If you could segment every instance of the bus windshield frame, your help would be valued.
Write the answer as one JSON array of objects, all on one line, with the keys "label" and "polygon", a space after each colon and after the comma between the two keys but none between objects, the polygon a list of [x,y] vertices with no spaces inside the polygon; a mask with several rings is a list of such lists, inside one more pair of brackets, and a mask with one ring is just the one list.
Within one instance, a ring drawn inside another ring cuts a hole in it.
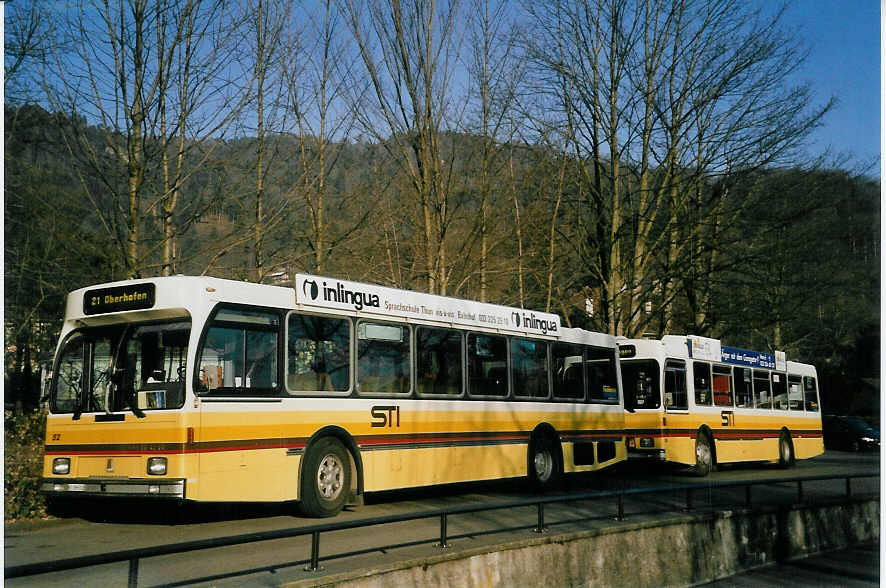
[{"label": "bus windshield frame", "polygon": [[186,318],[173,320],[136,323],[121,323],[107,326],[85,327],[74,330],[66,336],[57,353],[49,395],[49,409],[54,414],[72,414],[75,421],[84,413],[113,413],[130,410],[139,417],[144,416],[143,410],[175,410],[184,405],[187,376],[187,361],[192,323]]}]

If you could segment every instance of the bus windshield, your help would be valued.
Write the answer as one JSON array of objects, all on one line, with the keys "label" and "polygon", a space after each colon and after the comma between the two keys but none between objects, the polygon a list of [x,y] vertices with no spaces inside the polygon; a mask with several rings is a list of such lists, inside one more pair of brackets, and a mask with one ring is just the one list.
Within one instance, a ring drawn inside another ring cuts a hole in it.
[{"label": "bus windshield", "polygon": [[59,352],[50,393],[50,407],[53,413],[73,413],[76,417],[82,413],[119,411],[129,409],[141,417],[142,410],[179,408],[183,405],[186,376],[186,362],[191,324],[188,320],[157,323],[127,324],[79,329],[67,337]]},{"label": "bus windshield", "polygon": [[656,409],[660,407],[659,364],[654,360],[623,360],[621,363],[622,381],[625,397],[625,407],[632,409]]}]

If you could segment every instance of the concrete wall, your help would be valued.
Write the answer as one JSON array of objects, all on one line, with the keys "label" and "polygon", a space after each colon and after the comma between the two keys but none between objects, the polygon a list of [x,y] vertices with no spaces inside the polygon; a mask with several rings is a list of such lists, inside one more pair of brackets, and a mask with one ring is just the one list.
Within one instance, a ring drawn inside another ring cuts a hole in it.
[{"label": "concrete wall", "polygon": [[835,504],[808,506],[803,505],[688,514],[621,525],[606,529],[534,538],[493,547],[447,553],[419,560],[300,581],[286,585],[300,588],[326,586],[357,588],[378,588],[394,586],[439,586],[482,587],[543,586],[547,588],[571,586],[686,586],[713,580],[771,563],[879,539],[879,500],[856,499]]}]

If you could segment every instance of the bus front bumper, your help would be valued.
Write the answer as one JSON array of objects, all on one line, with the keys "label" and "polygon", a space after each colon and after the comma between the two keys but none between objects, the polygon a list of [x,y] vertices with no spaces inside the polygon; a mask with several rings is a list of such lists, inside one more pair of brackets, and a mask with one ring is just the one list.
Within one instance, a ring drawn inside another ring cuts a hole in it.
[{"label": "bus front bumper", "polygon": [[46,495],[57,496],[151,496],[183,499],[185,494],[185,479],[166,479],[158,480],[136,479],[105,479],[97,478],[75,479],[43,478],[41,482],[40,491]]}]

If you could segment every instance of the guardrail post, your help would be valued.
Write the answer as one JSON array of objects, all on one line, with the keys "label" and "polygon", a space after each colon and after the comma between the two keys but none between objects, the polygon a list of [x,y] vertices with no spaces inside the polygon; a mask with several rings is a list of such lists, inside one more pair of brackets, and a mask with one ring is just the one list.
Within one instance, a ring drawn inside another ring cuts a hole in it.
[{"label": "guardrail post", "polygon": [[313,572],[320,571],[323,569],[319,564],[319,555],[320,531],[315,531],[310,535],[312,536],[311,559],[310,564],[304,568],[304,571]]},{"label": "guardrail post", "polygon": [[752,488],[750,484],[749,484],[745,486],[745,492],[746,506],[751,508],[752,504],[752,495],[751,488]]},{"label": "guardrail post", "polygon": [[847,497],[851,497],[852,493],[851,492],[851,478],[847,477],[845,482],[846,486],[846,493]]},{"label": "guardrail post", "polygon": [[623,493],[619,493],[617,497],[617,514],[615,520],[618,521],[623,521],[625,517],[624,516],[624,497]]},{"label": "guardrail post", "polygon": [[546,532],[544,521],[544,503],[539,502],[537,505],[537,525],[533,532],[542,533]]},{"label": "guardrail post", "polygon": [[137,588],[138,576],[139,558],[133,558],[129,560],[128,588]]},{"label": "guardrail post", "polygon": [[436,546],[444,549],[449,547],[447,540],[447,515],[443,512],[440,519],[440,542]]},{"label": "guardrail post", "polygon": [[691,511],[693,508],[692,500],[693,496],[693,491],[691,488],[687,488],[686,491],[686,511]]},{"label": "guardrail post", "polygon": [[798,502],[803,502],[803,485],[802,480],[798,480]]}]

